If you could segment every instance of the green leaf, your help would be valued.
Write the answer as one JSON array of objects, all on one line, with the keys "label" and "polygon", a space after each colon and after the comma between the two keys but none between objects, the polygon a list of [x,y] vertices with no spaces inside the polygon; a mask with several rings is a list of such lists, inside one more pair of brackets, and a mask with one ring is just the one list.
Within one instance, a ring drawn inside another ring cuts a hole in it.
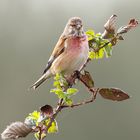
[{"label": "green leaf", "polygon": [[35,138],[38,140],[40,140],[41,139],[41,140],[46,137],[46,134],[44,133],[41,134],[41,138],[40,137],[40,132],[38,132],[34,134]]},{"label": "green leaf", "polygon": [[59,79],[60,81],[60,77],[61,77],[59,73],[57,73],[54,78],[54,80],[58,81]]},{"label": "green leaf", "polygon": [[92,52],[94,51],[89,52],[89,57],[91,60],[94,59],[102,59],[104,56],[104,49],[103,48],[101,49],[97,52]]},{"label": "green leaf", "polygon": [[104,56],[104,49],[100,49],[97,53],[96,51],[96,57],[95,55],[96,59],[102,59]]},{"label": "green leaf", "polygon": [[67,98],[65,101],[65,103],[69,106],[71,106],[73,104],[72,99]]},{"label": "green leaf", "polygon": [[104,47],[105,53],[106,53],[106,57],[110,57],[112,54],[112,48],[110,44],[108,44],[108,45]]},{"label": "green leaf", "polygon": [[96,37],[95,40],[95,41],[98,47],[99,46],[101,45],[101,41],[102,41],[100,37]]},{"label": "green leaf", "polygon": [[58,89],[62,89],[60,83],[60,81],[54,81],[53,86],[57,88]]},{"label": "green leaf", "polygon": [[101,45],[103,45],[109,42],[110,41],[106,39],[102,39],[101,41]]},{"label": "green leaf", "polygon": [[96,58],[96,56],[95,52],[91,51],[90,53],[89,51],[89,56],[88,56],[91,60]]},{"label": "green leaf", "polygon": [[53,86],[55,86],[55,87],[60,85],[59,81],[54,81]]},{"label": "green leaf", "polygon": [[36,111],[32,111],[34,112],[30,113],[28,117],[33,118],[31,119],[37,120],[39,118],[40,114],[40,112]]},{"label": "green leaf", "polygon": [[101,33],[98,33],[94,36],[99,37],[103,36],[102,35]]},{"label": "green leaf", "polygon": [[59,89],[55,88],[57,89],[51,89],[50,92],[53,92],[58,95],[59,94],[61,94],[63,92],[62,89]]},{"label": "green leaf", "polygon": [[67,95],[71,96],[72,95],[76,94],[78,91],[78,89],[74,88],[68,88],[67,91]]},{"label": "green leaf", "polygon": [[88,35],[88,40],[90,40],[94,39],[95,35],[95,34],[93,30],[90,30],[86,31],[86,33],[87,37]]},{"label": "green leaf", "polygon": [[[54,133],[58,132],[58,126],[56,120],[54,120],[51,125],[49,129],[48,128],[48,133]],[[44,125],[47,127],[50,121],[50,119],[49,119],[45,121]]]},{"label": "green leaf", "polygon": [[25,119],[24,123],[28,125],[30,127],[35,126],[39,123],[37,122],[40,116],[40,112],[36,111],[35,111],[31,113],[30,113]]},{"label": "green leaf", "polygon": [[48,129],[48,133],[54,133],[58,132],[58,128],[57,123],[55,120],[53,123],[52,121],[52,124],[50,128]]},{"label": "green leaf", "polygon": [[87,35],[91,35],[94,36],[95,34],[95,32],[91,29],[87,31],[86,32]]},{"label": "green leaf", "polygon": [[58,95],[59,98],[65,98],[66,95],[65,92],[64,93],[62,89],[51,89],[50,92],[54,92],[57,96]]}]

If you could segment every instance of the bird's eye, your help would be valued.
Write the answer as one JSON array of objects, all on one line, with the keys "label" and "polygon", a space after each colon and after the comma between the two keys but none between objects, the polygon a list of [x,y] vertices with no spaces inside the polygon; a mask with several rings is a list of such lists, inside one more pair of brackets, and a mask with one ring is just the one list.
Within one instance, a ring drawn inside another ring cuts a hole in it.
[{"label": "bird's eye", "polygon": [[70,26],[75,27],[77,26],[74,24],[70,24]]}]

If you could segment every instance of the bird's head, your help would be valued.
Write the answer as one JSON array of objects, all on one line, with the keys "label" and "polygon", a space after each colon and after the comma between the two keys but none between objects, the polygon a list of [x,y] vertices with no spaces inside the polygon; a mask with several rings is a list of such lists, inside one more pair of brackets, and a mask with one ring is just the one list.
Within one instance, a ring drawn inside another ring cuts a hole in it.
[{"label": "bird's head", "polygon": [[73,17],[71,18],[70,18],[65,28],[64,33],[67,37],[67,34],[69,36],[78,37],[82,37],[84,35],[83,26],[81,18],[77,17]]}]

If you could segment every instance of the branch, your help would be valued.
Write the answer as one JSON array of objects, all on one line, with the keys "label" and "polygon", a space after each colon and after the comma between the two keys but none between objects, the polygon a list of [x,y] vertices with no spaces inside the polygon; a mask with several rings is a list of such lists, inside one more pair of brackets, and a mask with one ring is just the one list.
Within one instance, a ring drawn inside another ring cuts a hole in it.
[{"label": "branch", "polygon": [[62,110],[64,108],[72,107],[70,108],[76,107],[87,104],[92,103],[94,100],[95,102],[96,96],[97,94],[99,89],[91,89],[93,90],[90,89],[91,92],[92,90],[92,93],[91,98],[83,101],[79,103],[72,104],[71,106],[65,105],[61,106]]},{"label": "branch", "polygon": [[[82,101],[83,102],[72,104],[71,106],[67,105],[64,105],[63,100],[64,99],[59,100],[59,102],[54,114],[52,116],[50,119],[50,121],[46,129],[46,132],[48,132],[48,130],[51,126],[52,123],[60,111],[65,108],[72,107],[70,108],[76,107],[90,103],[93,103],[91,102],[95,101],[97,93],[101,91],[102,90],[104,94],[106,90],[98,88],[96,90],[94,87],[94,82],[93,85],[89,85],[89,82],[84,79],[82,79],[80,72],[84,69],[91,60],[92,59],[88,58],[87,62],[86,62],[78,73],[77,74],[77,70],[68,80],[67,78],[69,85],[67,87],[66,86],[64,90],[65,92],[68,87],[72,87],[75,83],[75,80],[78,79],[85,85],[92,94],[90,99]],[[120,37],[120,34],[126,33],[128,30],[128,28],[131,29],[132,27],[136,27],[138,23],[137,21],[133,20],[133,24],[131,19],[131,22],[129,22],[129,27],[128,25],[126,29],[126,27],[121,29],[123,32],[121,32],[119,28],[119,33],[118,31],[115,35],[115,21],[117,16],[116,15],[112,15],[109,19],[104,26],[105,28],[105,30],[102,35],[102,38],[109,39],[111,39],[110,40],[96,49],[94,49],[94,52],[98,52],[103,48],[107,46],[107,45],[111,43],[113,47],[114,46],[115,46],[118,40],[122,40],[123,39],[121,35]],[[104,98],[118,100],[118,101],[121,100],[127,99],[130,97],[128,96],[122,92],[124,96],[123,97],[118,99],[119,96],[120,98],[120,91],[119,89],[119,94],[116,94],[117,89],[115,89],[112,93],[112,88],[111,90],[111,94],[113,97],[111,98],[103,94],[100,95],[104,97]],[[88,76],[88,80],[93,82],[92,78]],[[93,40],[89,40],[94,43],[94,39]],[[123,30],[127,30],[127,31],[125,31]],[[109,90],[111,89],[106,89]],[[131,27],[130,25],[131,23]],[[114,94],[115,92],[115,96]]]},{"label": "branch", "polygon": [[[68,88],[72,87],[75,83],[76,78],[77,79],[83,83],[87,88],[91,95],[90,99],[84,100],[78,103],[77,103],[70,105],[66,104],[65,98],[58,97],[60,98],[54,112],[53,109],[50,105],[46,105],[42,107],[40,112],[35,111],[32,113],[26,118],[24,123],[20,122],[16,122],[7,127],[1,135],[3,140],[4,139],[11,139],[9,138],[15,139],[20,137],[24,137],[30,133],[33,132],[38,132],[34,134],[38,134],[37,139],[39,140],[43,140],[49,132],[49,129],[55,121],[55,119],[61,110],[67,108],[72,108],[80,106],[94,102],[98,93],[104,98],[107,99],[115,101],[120,101],[125,100],[129,98],[128,94],[127,94],[121,90],[116,88],[95,88],[94,86],[94,82],[89,72],[85,71],[83,72],[84,69],[91,60],[89,57],[87,61],[80,70],[73,73],[69,79],[67,79],[68,84],[66,86],[62,87],[62,92],[65,94]],[[92,32],[88,34],[91,35],[91,37],[89,41],[91,49],[94,53],[97,53],[102,49],[110,45],[111,42],[111,47],[116,45],[117,41],[122,40],[123,40],[122,34],[126,33],[131,29],[137,26],[139,24],[138,23],[135,19],[131,19],[129,23],[126,26],[120,27],[116,33],[115,28],[115,21],[117,16],[116,15],[112,15],[109,19],[104,26],[105,30],[101,36],[95,35],[93,30]],[[102,39],[100,40],[104,42],[97,42],[98,39]],[[41,137],[44,132],[45,136]],[[95,45],[96,47],[93,46]],[[45,124],[42,123],[47,123]]]},{"label": "branch", "polygon": [[63,103],[63,101],[64,100],[60,99],[56,108],[55,112],[50,118],[50,122],[49,122],[45,131],[46,131],[46,135],[48,132],[49,127],[50,128],[52,123],[56,117],[59,112],[60,112],[62,108],[61,107]]}]

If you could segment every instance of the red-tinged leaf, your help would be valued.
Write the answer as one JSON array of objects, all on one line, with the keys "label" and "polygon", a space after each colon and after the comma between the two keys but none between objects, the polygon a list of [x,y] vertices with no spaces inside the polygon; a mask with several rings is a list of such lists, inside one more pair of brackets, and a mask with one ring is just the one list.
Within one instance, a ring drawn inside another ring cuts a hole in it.
[{"label": "red-tinged leaf", "polygon": [[115,23],[117,15],[116,17],[116,15],[112,15],[105,24],[104,26],[105,30],[103,34],[102,35],[103,38],[105,39],[112,38],[114,36],[115,32]]},{"label": "red-tinged leaf", "polygon": [[88,71],[84,71],[84,74],[80,74],[80,80],[89,88],[93,88],[94,86],[94,82],[89,72]]},{"label": "red-tinged leaf", "polygon": [[48,117],[52,116],[53,114],[53,110],[52,106],[48,105],[44,105],[46,106],[43,106],[40,108],[41,112],[42,113],[46,115]]},{"label": "red-tinged leaf", "polygon": [[138,21],[134,19],[132,19],[130,20],[128,25],[132,27],[136,27],[138,25]]},{"label": "red-tinged leaf", "polygon": [[115,88],[101,88],[99,91],[99,93],[103,98],[115,101],[122,101],[130,98],[128,94],[127,94],[123,91],[119,89]]},{"label": "red-tinged leaf", "polygon": [[131,19],[128,24],[128,25],[121,27],[118,29],[117,34],[122,34],[126,33],[131,29],[137,26],[138,25],[138,21],[134,19]]}]

